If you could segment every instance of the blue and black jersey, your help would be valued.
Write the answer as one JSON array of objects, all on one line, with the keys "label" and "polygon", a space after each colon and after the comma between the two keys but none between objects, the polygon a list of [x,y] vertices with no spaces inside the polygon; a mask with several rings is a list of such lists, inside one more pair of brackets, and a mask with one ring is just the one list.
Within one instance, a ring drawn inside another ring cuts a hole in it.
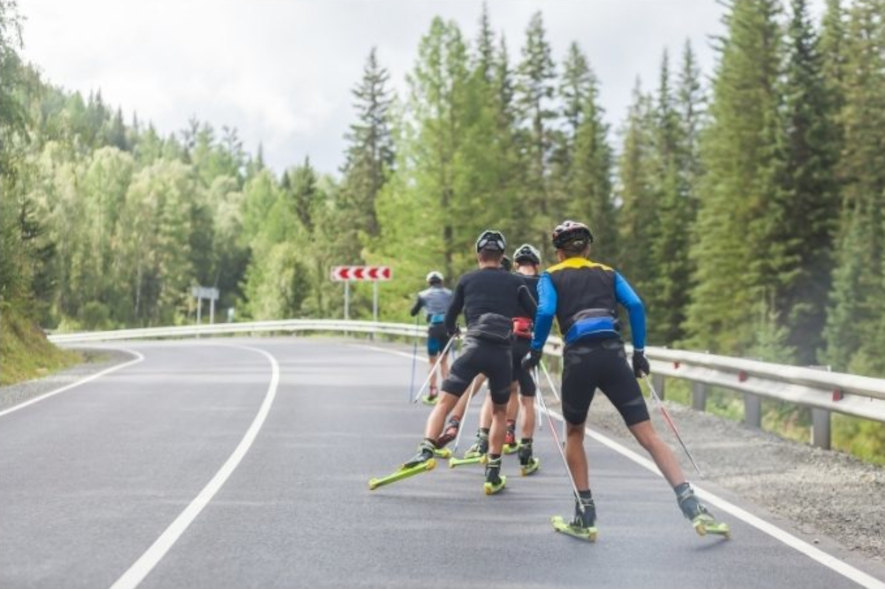
[{"label": "blue and black jersey", "polygon": [[532,349],[542,349],[551,329],[553,318],[556,318],[567,345],[582,341],[620,338],[620,328],[617,321],[617,304],[623,305],[628,311],[634,348],[643,349],[645,344],[645,316],[643,304],[627,281],[612,268],[580,257],[573,257],[553,266],[542,273],[538,286],[539,304],[535,320],[535,328]]}]

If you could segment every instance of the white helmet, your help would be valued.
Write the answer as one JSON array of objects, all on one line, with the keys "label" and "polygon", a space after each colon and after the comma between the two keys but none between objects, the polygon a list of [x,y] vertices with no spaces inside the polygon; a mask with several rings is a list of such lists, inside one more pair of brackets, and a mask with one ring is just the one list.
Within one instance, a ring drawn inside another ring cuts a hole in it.
[{"label": "white helmet", "polygon": [[427,274],[426,278],[426,282],[429,284],[442,283],[444,278],[441,272],[436,271],[432,271]]}]

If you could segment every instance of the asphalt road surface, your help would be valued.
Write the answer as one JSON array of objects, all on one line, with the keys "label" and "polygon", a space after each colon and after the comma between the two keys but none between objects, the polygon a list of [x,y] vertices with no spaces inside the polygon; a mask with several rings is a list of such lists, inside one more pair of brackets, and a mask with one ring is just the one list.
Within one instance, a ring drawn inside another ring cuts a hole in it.
[{"label": "asphalt road surface", "polygon": [[[550,515],[571,516],[573,505],[568,479],[547,426],[536,435],[535,450],[542,468],[532,477],[520,477],[516,455],[504,457],[508,488],[496,497],[483,495],[481,468],[448,469],[442,460],[436,470],[369,492],[367,479],[386,474],[414,453],[429,408],[408,403],[411,361],[406,348],[315,338],[133,342],[114,346],[132,351],[134,361],[122,368],[16,410],[0,412],[0,588],[139,587],[150,588],[330,587],[478,587],[785,588],[885,587],[880,580],[823,553],[765,533],[738,516],[740,501],[726,513],[714,497],[710,509],[731,524],[733,539],[699,538],[678,510],[673,493],[659,476],[594,439],[588,441],[600,539],[593,545],[552,532]],[[476,410],[472,410],[460,446],[467,447],[476,425]],[[427,366],[418,362],[419,378]]]}]

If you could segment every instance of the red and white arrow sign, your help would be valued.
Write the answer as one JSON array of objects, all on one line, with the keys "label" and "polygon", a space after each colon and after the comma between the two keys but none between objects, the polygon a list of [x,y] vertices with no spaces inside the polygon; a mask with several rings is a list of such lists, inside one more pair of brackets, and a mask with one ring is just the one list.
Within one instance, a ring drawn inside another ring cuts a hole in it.
[{"label": "red and white arrow sign", "polygon": [[392,279],[392,268],[385,266],[334,266],[331,271],[331,279],[334,281],[384,281]]}]

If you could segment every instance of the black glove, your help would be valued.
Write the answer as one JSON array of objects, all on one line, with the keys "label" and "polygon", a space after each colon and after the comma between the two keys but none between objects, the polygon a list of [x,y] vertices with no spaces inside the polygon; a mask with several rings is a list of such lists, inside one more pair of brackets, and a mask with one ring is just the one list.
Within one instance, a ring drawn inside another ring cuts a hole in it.
[{"label": "black glove", "polygon": [[460,327],[456,324],[453,329],[448,331],[447,330],[447,334],[448,338],[452,338],[459,337],[461,334]]},{"label": "black glove", "polygon": [[521,360],[521,366],[524,370],[529,371],[535,368],[539,363],[542,357],[543,352],[540,350],[531,349],[527,355]]},{"label": "black glove", "polygon": [[634,350],[632,357],[632,368],[636,378],[641,378],[649,374],[650,374],[650,365],[642,350]]}]

